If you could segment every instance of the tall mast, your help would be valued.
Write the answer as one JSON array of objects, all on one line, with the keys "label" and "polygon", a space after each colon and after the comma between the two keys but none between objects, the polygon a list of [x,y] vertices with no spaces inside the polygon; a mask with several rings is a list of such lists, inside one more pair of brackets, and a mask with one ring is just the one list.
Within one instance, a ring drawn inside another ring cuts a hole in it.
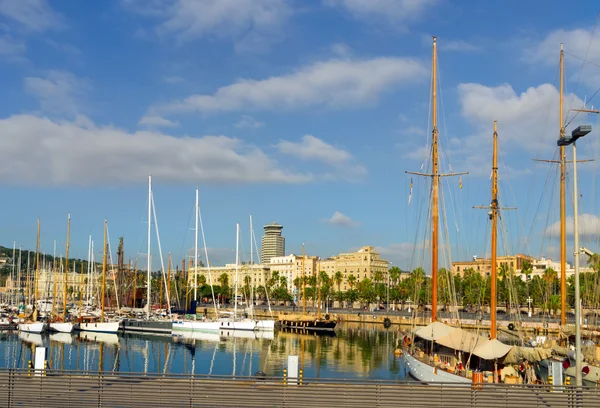
[{"label": "tall mast", "polygon": [[147,236],[147,290],[146,313],[146,317],[148,320],[150,316],[151,294],[151,217],[152,195],[152,179],[150,174],[148,181],[148,203]]},{"label": "tall mast", "polygon": [[37,301],[39,293],[38,292],[38,286],[37,282],[38,282],[39,269],[39,265],[40,243],[40,218],[38,218],[37,229],[37,233],[36,254],[36,259],[35,280],[34,284],[35,286],[34,291],[35,295],[34,302]]},{"label": "tall mast", "polygon": [[[54,240],[53,253],[53,272],[52,279],[53,285],[52,300],[52,304],[51,315],[53,319],[55,316],[55,310],[57,294],[57,279],[56,275],[57,275],[56,252],[56,240]],[[48,282],[49,275],[50,274],[46,273],[46,279]],[[62,268],[62,264],[61,262],[61,266]]]},{"label": "tall mast", "polygon": [[169,251],[168,258],[168,267],[167,286],[167,299],[169,299],[171,291],[171,254]]},{"label": "tall mast", "polygon": [[101,297],[101,321],[104,321],[105,296],[106,275],[107,267],[107,222],[105,218],[104,223],[104,231],[103,236],[104,234],[103,257],[102,280]]},{"label": "tall mast", "polygon": [[498,137],[497,130],[497,122],[494,120],[493,147],[492,185],[491,215],[490,213],[491,221],[491,285],[490,318],[491,322],[490,335],[491,339],[496,339],[496,312],[497,290],[497,228],[498,206],[498,175],[497,152],[497,141]]},{"label": "tall mast", "polygon": [[253,257],[253,234],[254,236],[253,227],[252,215],[250,215],[250,286],[251,312],[251,316],[254,317],[254,279],[253,262],[254,264]]},{"label": "tall mast", "polygon": [[[566,297],[567,293],[566,276],[566,169],[565,146],[559,146],[560,164],[560,241],[561,295],[561,325],[566,325],[566,310],[567,306]],[[563,45],[561,42],[560,47],[560,64],[559,106],[559,116],[560,138],[564,138],[565,131],[563,115],[564,83],[564,56]]]},{"label": "tall mast", "polygon": [[239,224],[240,223],[236,224],[236,256],[235,277],[235,281],[234,314],[234,318],[238,317],[237,316],[237,306],[238,284],[238,280],[239,258]]},{"label": "tall mast", "polygon": [[438,156],[438,140],[437,117],[437,39],[433,36],[432,67],[432,149],[431,153],[432,167],[432,263],[432,321],[436,321],[437,317],[437,285],[438,263],[438,228],[439,222],[438,195],[439,179]]},{"label": "tall mast", "polygon": [[306,313],[306,289],[305,268],[305,257],[304,242],[302,245],[302,288],[303,308],[303,315],[307,314]]},{"label": "tall mast", "polygon": [[67,237],[66,246],[66,255],[64,276],[63,291],[64,291],[63,296],[63,307],[62,320],[65,321],[67,313],[67,283],[69,267],[69,258],[70,236],[70,222],[71,218],[69,212],[68,217]]},{"label": "tall mast", "polygon": [[[195,196],[195,241],[194,264],[194,291],[193,302],[197,302],[197,283],[198,261],[198,230],[199,212],[199,208],[198,189],[196,189]],[[194,314],[196,312],[194,309]]]}]

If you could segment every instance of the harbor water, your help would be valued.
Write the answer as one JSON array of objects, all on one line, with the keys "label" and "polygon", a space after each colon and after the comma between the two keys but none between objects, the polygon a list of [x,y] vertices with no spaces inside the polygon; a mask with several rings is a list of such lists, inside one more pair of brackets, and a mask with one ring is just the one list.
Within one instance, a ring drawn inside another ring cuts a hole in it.
[{"label": "harbor water", "polygon": [[4,332],[0,337],[0,368],[26,368],[33,357],[36,347],[48,347],[49,369],[116,372],[231,375],[248,376],[262,371],[268,376],[283,376],[289,355],[297,355],[305,378],[328,378],[402,380],[406,378],[406,371],[400,358],[393,356],[398,333],[395,327],[386,329],[378,324],[339,324],[334,336],[278,331],[274,333],[262,332],[224,331],[220,333],[186,333],[169,335],[123,334],[108,334],[87,332],[40,334],[20,332]]}]

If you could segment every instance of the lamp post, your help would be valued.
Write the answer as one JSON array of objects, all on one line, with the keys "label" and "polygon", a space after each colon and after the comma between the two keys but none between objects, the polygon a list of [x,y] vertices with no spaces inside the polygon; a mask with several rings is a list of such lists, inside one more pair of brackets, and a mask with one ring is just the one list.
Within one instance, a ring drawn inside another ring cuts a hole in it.
[{"label": "lamp post", "polygon": [[574,265],[575,287],[575,309],[576,331],[576,364],[575,368],[576,372],[576,386],[582,386],[581,335],[581,310],[579,268],[579,254],[578,211],[578,190],[576,144],[577,139],[590,133],[592,129],[591,125],[582,125],[571,132],[571,137],[562,137],[558,139],[557,145],[562,146],[573,145],[573,199],[574,239]]},{"label": "lamp post", "polygon": [[528,306],[528,316],[530,317],[532,316],[532,312],[531,307],[532,299],[530,296],[527,298]]},{"label": "lamp post", "polygon": [[[389,268],[387,272],[387,278],[386,297],[387,298],[386,305],[386,313],[390,312],[389,311],[389,295],[390,277],[390,269],[392,268]],[[392,266],[393,268],[393,264],[391,264]]]}]

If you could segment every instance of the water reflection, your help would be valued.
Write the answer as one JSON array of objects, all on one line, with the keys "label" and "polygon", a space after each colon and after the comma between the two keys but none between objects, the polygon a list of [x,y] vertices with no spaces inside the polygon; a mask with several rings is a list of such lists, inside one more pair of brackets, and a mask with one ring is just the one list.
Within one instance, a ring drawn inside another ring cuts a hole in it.
[{"label": "water reflection", "polygon": [[227,331],[216,333],[185,333],[178,335],[111,334],[86,332],[70,334],[58,333],[44,336],[32,333],[5,333],[0,338],[0,365],[9,368],[26,368],[36,347],[47,346],[50,367],[54,369],[129,372],[168,374],[166,373],[229,375],[252,375],[260,370],[270,376],[282,376],[289,355],[298,355],[305,378],[347,378],[404,379],[405,371],[393,353],[397,335],[394,329],[385,330],[380,326],[364,324],[344,324],[331,337],[309,333],[280,331],[275,333]]}]

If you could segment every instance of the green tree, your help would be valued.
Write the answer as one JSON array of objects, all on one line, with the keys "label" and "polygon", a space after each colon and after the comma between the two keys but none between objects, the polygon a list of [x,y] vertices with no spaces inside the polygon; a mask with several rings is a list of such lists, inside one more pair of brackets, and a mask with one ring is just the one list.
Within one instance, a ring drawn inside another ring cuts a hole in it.
[{"label": "green tree", "polygon": [[220,293],[225,297],[227,297],[229,293],[229,277],[227,273],[222,273],[217,279],[220,285]]},{"label": "green tree", "polygon": [[354,289],[355,286],[357,282],[357,279],[355,275],[353,274],[349,274],[346,279],[348,284],[349,285],[351,290]]}]

